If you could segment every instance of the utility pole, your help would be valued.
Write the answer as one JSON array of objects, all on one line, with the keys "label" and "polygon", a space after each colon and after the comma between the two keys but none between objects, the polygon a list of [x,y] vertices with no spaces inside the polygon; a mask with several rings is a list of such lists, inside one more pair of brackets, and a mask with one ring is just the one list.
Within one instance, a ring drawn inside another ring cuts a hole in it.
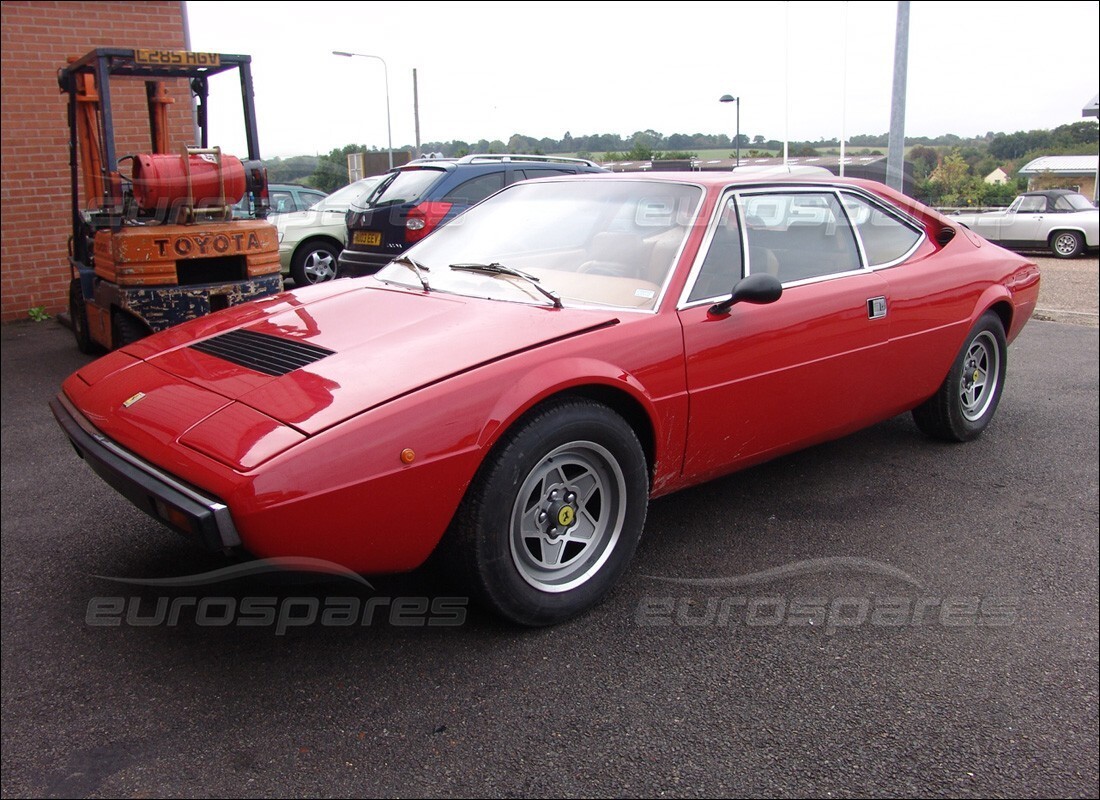
[{"label": "utility pole", "polygon": [[418,93],[417,72],[416,67],[412,69],[413,82],[414,108],[415,144],[415,150],[417,158],[421,157],[420,124],[419,119]]},{"label": "utility pole", "polygon": [[908,40],[909,32],[909,9],[910,3],[906,0],[898,0],[892,99],[887,161],[887,185],[902,193],[904,185],[904,132],[906,97]]}]

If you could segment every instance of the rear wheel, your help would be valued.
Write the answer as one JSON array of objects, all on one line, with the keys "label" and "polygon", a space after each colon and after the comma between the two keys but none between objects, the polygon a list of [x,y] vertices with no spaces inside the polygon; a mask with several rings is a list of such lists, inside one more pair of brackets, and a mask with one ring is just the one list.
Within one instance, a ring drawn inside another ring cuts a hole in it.
[{"label": "rear wheel", "polygon": [[336,278],[338,273],[337,259],[341,250],[329,242],[307,242],[299,246],[293,257],[290,270],[295,286],[299,287],[332,280]]},{"label": "rear wheel", "polygon": [[560,401],[536,410],[506,436],[480,470],[448,535],[470,588],[495,611],[514,622],[532,626],[558,623],[587,609],[603,598],[626,568],[640,539],[648,502],[648,473],[644,453],[632,428],[608,407],[582,399]]},{"label": "rear wheel", "polygon": [[1001,396],[1007,367],[1007,346],[1003,326],[999,317],[992,311],[985,313],[976,323],[943,383],[935,395],[912,412],[918,427],[929,436],[946,441],[966,441],[977,438],[993,418]]},{"label": "rear wheel", "polygon": [[1062,231],[1054,234],[1050,240],[1050,248],[1054,256],[1062,258],[1071,258],[1077,256],[1082,250],[1084,246],[1083,238],[1080,233],[1073,231]]},{"label": "rear wheel", "polygon": [[79,351],[86,354],[94,353],[97,348],[91,337],[88,322],[87,309],[79,279],[73,279],[70,284],[69,295],[69,311],[72,329]]}]

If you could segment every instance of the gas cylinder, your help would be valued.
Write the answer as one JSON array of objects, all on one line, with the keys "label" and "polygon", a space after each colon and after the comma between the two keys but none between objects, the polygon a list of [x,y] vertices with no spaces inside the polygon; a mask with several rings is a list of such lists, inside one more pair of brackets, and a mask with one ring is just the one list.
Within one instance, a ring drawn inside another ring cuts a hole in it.
[{"label": "gas cylinder", "polygon": [[[189,167],[191,178],[191,197],[196,207],[219,205],[218,155],[208,152],[188,154],[186,163],[182,154],[141,154],[134,156],[132,171],[134,197],[141,208],[150,209],[188,201],[187,171]],[[222,154],[220,158],[223,177],[226,205],[235,204],[243,196],[246,186],[244,166],[236,156]]]}]

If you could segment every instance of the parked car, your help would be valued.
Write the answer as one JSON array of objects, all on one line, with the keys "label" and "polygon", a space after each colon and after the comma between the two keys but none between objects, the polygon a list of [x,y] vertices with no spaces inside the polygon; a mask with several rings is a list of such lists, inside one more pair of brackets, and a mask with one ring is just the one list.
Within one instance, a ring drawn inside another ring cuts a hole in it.
[{"label": "parked car", "polygon": [[1094,250],[1100,247],[1100,211],[1081,193],[1064,189],[1051,189],[1022,193],[1006,210],[974,214],[959,213],[953,216],[953,220],[971,229],[990,241],[1011,249],[1024,250],[1049,249],[1055,257],[1072,258],[1087,250]]},{"label": "parked car", "polygon": [[[270,184],[268,188],[271,215],[289,213],[308,210],[327,196],[325,192],[312,188],[291,184]],[[234,206],[233,214],[235,218],[252,218],[256,215],[252,206],[250,194],[246,193],[244,197]]]},{"label": "parked car", "polygon": [[345,217],[352,202],[370,193],[382,180],[384,176],[372,176],[355,182],[332,193],[308,210],[276,215],[271,218],[278,230],[280,261],[283,273],[289,275],[297,287],[334,279],[338,274],[337,259],[345,244],[347,231]]},{"label": "parked car", "polygon": [[349,211],[347,222],[349,232],[346,246],[339,259],[341,276],[358,276],[373,273],[438,227],[449,222],[469,207],[509,184],[526,179],[605,171],[589,160],[558,157],[518,155],[471,155],[458,159],[434,158],[419,159],[391,171],[382,186]]},{"label": "parked car", "polygon": [[640,538],[648,500],[911,411],[921,431],[940,440],[965,441],[980,435],[994,417],[1006,379],[1006,351],[1035,309],[1040,277],[1034,263],[960,230],[955,222],[873,181],[799,177],[740,178],[730,173],[587,174],[513,184],[474,207],[370,277],[328,282],[219,312],[142,340],[84,367],[66,380],[52,410],[80,454],[115,487],[154,517],[217,551],[241,548],[257,556],[323,559],[364,574],[412,570],[433,554],[489,606],[510,620],[533,626],[558,622],[593,606],[623,574]]}]

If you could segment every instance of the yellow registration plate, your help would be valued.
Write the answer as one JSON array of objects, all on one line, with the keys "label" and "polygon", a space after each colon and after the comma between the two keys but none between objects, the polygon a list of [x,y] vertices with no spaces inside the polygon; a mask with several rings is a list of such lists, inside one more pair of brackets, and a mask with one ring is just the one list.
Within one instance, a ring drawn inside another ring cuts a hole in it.
[{"label": "yellow registration plate", "polygon": [[381,233],[373,231],[355,231],[353,234],[353,243],[358,245],[377,246],[381,244]]},{"label": "yellow registration plate", "polygon": [[220,54],[214,53],[151,49],[135,49],[134,54],[134,60],[136,64],[156,66],[199,66],[216,67],[220,65]]}]

